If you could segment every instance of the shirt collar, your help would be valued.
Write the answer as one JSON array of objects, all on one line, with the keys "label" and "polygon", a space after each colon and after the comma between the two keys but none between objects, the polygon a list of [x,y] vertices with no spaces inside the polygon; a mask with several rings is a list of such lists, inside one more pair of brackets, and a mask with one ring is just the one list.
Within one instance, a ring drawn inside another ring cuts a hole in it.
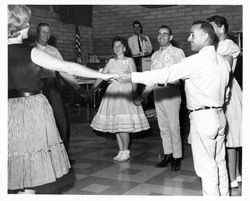
[{"label": "shirt collar", "polygon": [[199,54],[201,54],[209,52],[215,52],[215,47],[212,45],[208,45],[210,46],[206,46],[202,48],[199,52]]},{"label": "shirt collar", "polygon": [[36,41],[36,46],[41,49],[44,50],[46,49],[47,45],[47,43],[45,46],[40,44],[40,43]]},{"label": "shirt collar", "polygon": [[162,51],[167,50],[173,47],[171,43],[170,44],[167,48],[163,49],[161,46],[159,50]]}]

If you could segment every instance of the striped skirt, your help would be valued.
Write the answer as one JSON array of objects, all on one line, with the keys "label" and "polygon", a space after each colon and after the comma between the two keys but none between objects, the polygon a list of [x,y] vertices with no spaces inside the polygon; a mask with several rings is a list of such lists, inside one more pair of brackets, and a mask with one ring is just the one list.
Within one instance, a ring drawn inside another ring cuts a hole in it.
[{"label": "striped skirt", "polygon": [[41,185],[55,181],[58,178],[68,173],[70,166],[69,160],[66,151],[59,134],[54,118],[52,109],[48,101],[42,94],[32,96],[8,99],[8,189],[11,190],[22,189]]}]

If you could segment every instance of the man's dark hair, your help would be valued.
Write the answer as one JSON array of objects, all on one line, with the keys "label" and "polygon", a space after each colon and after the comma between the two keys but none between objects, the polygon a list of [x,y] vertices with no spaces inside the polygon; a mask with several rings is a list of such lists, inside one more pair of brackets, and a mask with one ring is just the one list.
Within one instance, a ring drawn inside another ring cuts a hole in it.
[{"label": "man's dark hair", "polygon": [[133,28],[135,24],[139,24],[142,29],[142,24],[138,21],[134,21],[132,24]]},{"label": "man's dark hair", "polygon": [[216,15],[214,15],[212,16],[206,19],[208,20],[206,21],[213,22],[219,27],[223,27],[221,26],[224,25],[225,31],[227,34],[229,27],[229,26],[226,18],[222,16]]},{"label": "man's dark hair", "polygon": [[50,27],[51,26],[47,23],[39,23],[37,26],[36,30],[36,34],[39,34],[40,30],[41,27],[46,26]]},{"label": "man's dark hair", "polygon": [[169,30],[169,34],[172,35],[173,35],[172,32],[171,28],[169,26],[165,25],[161,25],[159,28],[159,29],[164,28]]},{"label": "man's dark hair", "polygon": [[208,22],[204,20],[199,20],[195,21],[191,24],[194,25],[200,24],[200,28],[209,35],[210,39],[211,39],[212,45],[217,45],[218,41],[218,38],[212,25]]},{"label": "man's dark hair", "polygon": [[142,34],[143,33],[143,29],[142,25],[139,21],[135,20],[137,21],[134,21],[132,24],[133,29],[135,24],[139,24],[140,26],[140,33]]}]

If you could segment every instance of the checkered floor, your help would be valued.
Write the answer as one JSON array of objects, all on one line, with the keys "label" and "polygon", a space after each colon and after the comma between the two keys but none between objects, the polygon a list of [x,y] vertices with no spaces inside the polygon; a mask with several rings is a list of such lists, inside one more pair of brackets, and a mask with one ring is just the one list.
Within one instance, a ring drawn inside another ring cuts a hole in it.
[{"label": "checkered floor", "polygon": [[156,168],[155,164],[161,160],[161,154],[162,150],[160,140],[158,137],[146,137],[133,139],[131,149],[132,159],[127,162],[119,163],[112,160],[117,151],[117,147],[116,140],[112,138],[105,138],[97,136],[98,137],[80,140],[76,138],[71,140],[71,146],[70,155],[75,161],[69,174],[60,179],[53,184],[45,185],[38,190],[38,193],[43,193],[56,194],[60,193],[65,194],[80,194],[89,195],[93,194],[102,195],[201,195],[201,186],[199,178],[195,174],[189,145],[184,146],[185,155],[182,164],[182,170],[175,172],[171,171],[169,167],[161,168]]},{"label": "checkered floor", "polygon": [[[94,133],[87,122],[75,122],[71,123],[70,157],[75,161],[69,173],[55,182],[37,188],[37,193],[42,194],[65,194],[88,195],[152,195],[201,196],[201,184],[200,180],[196,175],[194,171],[190,144],[184,143],[183,150],[184,156],[182,162],[182,167],[180,171],[171,171],[170,167],[160,168],[156,168],[155,164],[161,161],[162,146],[161,141],[156,129],[146,132],[138,134],[132,138],[130,148],[132,159],[126,162],[120,163],[113,161],[113,157],[117,154],[118,150],[117,144],[114,136],[107,136],[100,133]],[[241,196],[241,187],[231,190],[231,195],[237,196]],[[82,116],[80,118],[86,118]]]}]

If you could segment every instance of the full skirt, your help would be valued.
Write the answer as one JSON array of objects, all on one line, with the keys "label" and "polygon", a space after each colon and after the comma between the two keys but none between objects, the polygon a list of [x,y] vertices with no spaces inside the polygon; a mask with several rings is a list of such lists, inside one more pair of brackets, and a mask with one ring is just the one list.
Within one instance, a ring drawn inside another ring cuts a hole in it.
[{"label": "full skirt", "polygon": [[132,84],[121,84],[115,83],[109,85],[99,107],[97,114],[94,117],[92,121],[91,126],[94,130],[110,133],[119,133],[123,132],[130,133],[134,133],[149,129],[150,128],[149,123],[147,119],[141,106],[137,106],[133,104],[132,97]]},{"label": "full skirt", "polygon": [[242,145],[242,91],[236,79],[234,78],[233,77],[231,88],[231,94],[229,102],[226,106],[225,110],[225,114],[227,119],[226,136],[226,147],[234,148],[243,146]]},{"label": "full skirt", "polygon": [[66,151],[59,134],[54,118],[52,109],[47,100],[42,94],[32,96],[8,99],[8,189],[11,190],[22,189],[41,185],[55,181],[58,178],[69,172],[70,164]]}]

